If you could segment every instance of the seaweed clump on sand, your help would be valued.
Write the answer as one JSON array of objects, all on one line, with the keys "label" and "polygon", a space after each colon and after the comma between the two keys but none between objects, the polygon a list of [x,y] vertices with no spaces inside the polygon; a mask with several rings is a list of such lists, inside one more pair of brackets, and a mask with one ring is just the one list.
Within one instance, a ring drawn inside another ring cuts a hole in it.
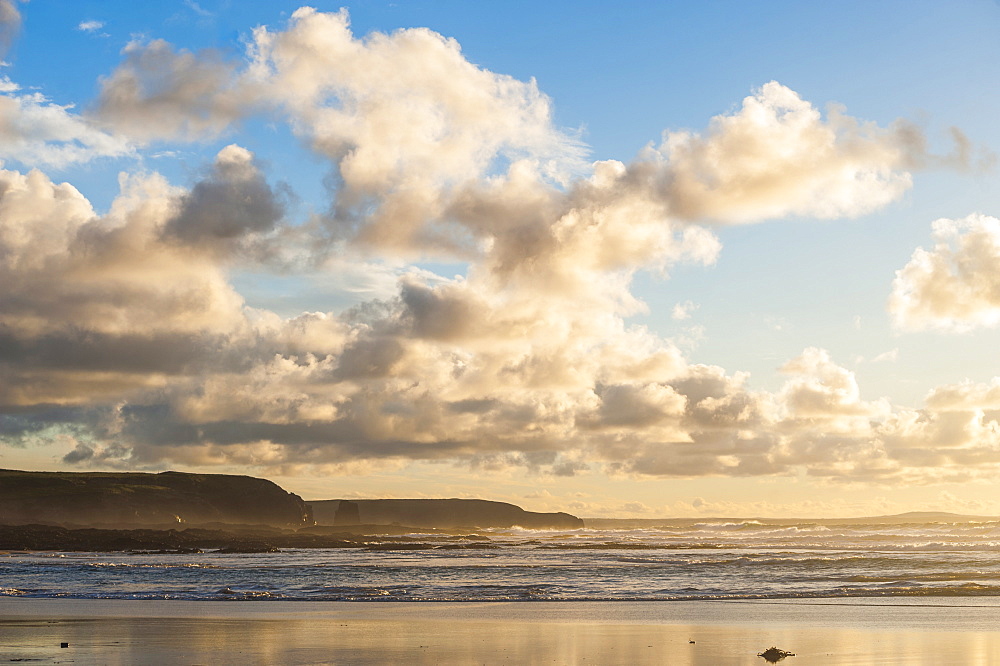
[{"label": "seaweed clump on sand", "polygon": [[795,656],[794,653],[780,649],[774,646],[773,646],[762,652],[756,655],[762,657],[769,663],[776,663],[790,656]]}]

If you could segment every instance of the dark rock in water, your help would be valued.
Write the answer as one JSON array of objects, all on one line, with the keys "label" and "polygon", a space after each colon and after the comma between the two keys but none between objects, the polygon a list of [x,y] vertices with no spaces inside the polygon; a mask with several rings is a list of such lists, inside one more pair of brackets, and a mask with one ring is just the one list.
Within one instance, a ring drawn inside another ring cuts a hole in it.
[{"label": "dark rock in water", "polygon": [[266,544],[236,544],[220,548],[217,552],[223,554],[249,554],[272,553],[277,553],[281,550],[275,546]]},{"label": "dark rock in water", "polygon": [[[356,505],[358,513],[358,522],[366,524],[399,524],[413,527],[446,529],[457,528],[508,528],[517,526],[530,529],[575,529],[585,527],[582,520],[567,513],[539,513],[527,511],[513,504],[484,500],[454,499],[383,499],[379,500],[325,500],[308,502],[319,525],[339,525],[338,516],[342,505]],[[344,509],[350,512],[353,517],[353,509]]]},{"label": "dark rock in water", "polygon": [[466,542],[467,537],[442,534],[414,537],[402,535],[413,532],[415,528],[399,528],[395,534],[379,534],[388,530],[364,530],[367,534],[349,534],[341,531],[332,533],[314,533],[312,529],[299,531],[285,530],[277,532],[266,526],[256,533],[243,525],[234,530],[192,528],[180,530],[131,529],[123,530],[90,528],[74,529],[49,525],[0,525],[0,550],[27,551],[116,552],[176,554],[213,550],[228,553],[264,553],[279,552],[279,548],[364,548],[373,546],[373,540],[388,548],[432,549],[444,543]]},{"label": "dark rock in water", "polygon": [[780,649],[773,646],[763,652],[756,655],[762,657],[769,663],[776,663],[790,656],[795,656],[794,653]]},{"label": "dark rock in water", "polygon": [[192,474],[176,472],[150,473],[105,473],[31,472],[0,470],[0,524],[51,524],[114,527],[164,526],[168,524],[217,523],[267,524],[286,527],[312,525],[312,517],[308,507],[298,496],[285,491],[271,481],[254,477],[218,474]]},{"label": "dark rock in water", "polygon": [[363,536],[409,535],[418,532],[423,532],[435,534],[444,534],[445,531],[432,528],[397,525],[386,525],[361,524],[357,525],[316,525],[299,529],[297,533],[301,535],[332,536],[340,536],[351,539]]},{"label": "dark rock in water", "polygon": [[354,502],[345,500],[340,501],[335,511],[333,525],[358,525],[361,523],[360,518],[359,506]]}]

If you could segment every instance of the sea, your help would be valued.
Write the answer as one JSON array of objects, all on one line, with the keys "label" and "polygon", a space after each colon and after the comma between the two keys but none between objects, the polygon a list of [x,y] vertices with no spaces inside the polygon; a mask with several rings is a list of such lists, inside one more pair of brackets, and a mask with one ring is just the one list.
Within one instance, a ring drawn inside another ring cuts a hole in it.
[{"label": "sea", "polygon": [[222,553],[172,554],[136,552],[0,552],[0,597],[161,600],[299,601],[634,601],[883,598],[933,597],[942,598],[1000,597],[1000,521],[890,524],[834,524],[721,520],[565,530],[494,529],[454,535],[416,533],[401,537],[367,537],[355,547],[330,549],[290,549],[269,553]]}]

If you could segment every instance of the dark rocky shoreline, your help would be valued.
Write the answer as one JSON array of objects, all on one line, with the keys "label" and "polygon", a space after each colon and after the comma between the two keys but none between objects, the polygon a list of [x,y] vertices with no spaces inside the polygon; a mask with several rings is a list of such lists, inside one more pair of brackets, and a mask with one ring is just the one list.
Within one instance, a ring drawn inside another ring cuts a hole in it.
[{"label": "dark rocky shoreline", "polygon": [[[231,528],[141,529],[70,528],[58,526],[33,524],[29,525],[0,525],[0,551],[122,552],[193,553],[212,551],[231,553],[256,553],[277,552],[284,549],[323,548],[349,548],[383,550],[401,549],[470,548],[490,548],[489,538],[477,535],[451,534],[443,532],[426,534],[426,529],[417,530],[400,526],[356,526],[352,531],[311,528],[295,531],[285,531],[262,527],[235,526]],[[421,536],[405,536],[419,530]]]}]

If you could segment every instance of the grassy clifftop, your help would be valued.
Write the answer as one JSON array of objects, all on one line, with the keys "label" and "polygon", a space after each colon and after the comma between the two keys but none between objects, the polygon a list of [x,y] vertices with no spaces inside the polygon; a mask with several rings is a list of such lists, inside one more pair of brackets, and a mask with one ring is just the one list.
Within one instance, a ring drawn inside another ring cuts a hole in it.
[{"label": "grassy clifftop", "polygon": [[30,472],[0,469],[0,524],[27,524],[31,523],[117,526],[163,525],[169,523],[230,523],[299,526],[312,524],[310,510],[300,497],[285,491],[271,481],[254,477],[216,474],[112,472]]}]

